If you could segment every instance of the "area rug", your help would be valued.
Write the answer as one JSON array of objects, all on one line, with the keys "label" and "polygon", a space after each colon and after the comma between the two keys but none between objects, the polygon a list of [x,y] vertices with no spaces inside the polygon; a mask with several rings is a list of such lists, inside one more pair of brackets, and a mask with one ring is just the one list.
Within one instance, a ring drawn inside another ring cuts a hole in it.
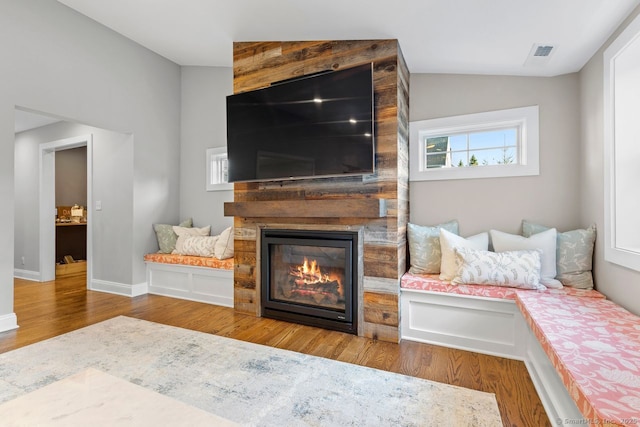
[{"label": "area rug", "polygon": [[0,403],[28,393],[89,368],[93,368],[238,423],[251,426],[502,426],[495,395],[416,378],[179,328],[121,316],[0,355]]}]

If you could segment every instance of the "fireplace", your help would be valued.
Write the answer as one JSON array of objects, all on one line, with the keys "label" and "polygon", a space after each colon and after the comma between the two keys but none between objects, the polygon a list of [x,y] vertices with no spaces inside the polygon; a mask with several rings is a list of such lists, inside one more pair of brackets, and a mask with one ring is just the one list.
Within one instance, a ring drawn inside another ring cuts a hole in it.
[{"label": "fireplace", "polygon": [[262,315],[266,317],[357,334],[357,300],[358,267],[357,260],[358,232],[263,229],[261,233],[261,295]]}]

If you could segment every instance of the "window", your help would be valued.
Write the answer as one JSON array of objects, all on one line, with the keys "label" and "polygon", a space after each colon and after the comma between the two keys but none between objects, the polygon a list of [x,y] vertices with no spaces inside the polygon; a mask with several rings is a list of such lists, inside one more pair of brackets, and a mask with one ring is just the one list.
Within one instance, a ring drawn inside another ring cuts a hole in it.
[{"label": "window", "polygon": [[221,147],[219,148],[211,148],[206,150],[206,175],[207,179],[206,184],[206,191],[212,191],[233,190],[233,184],[228,183],[228,164],[226,147]]},{"label": "window", "polygon": [[412,181],[477,178],[535,175],[539,173],[538,158],[538,106],[527,107],[429,120],[410,122],[410,177]]},{"label": "window", "polygon": [[424,164],[427,169],[434,168],[440,168],[512,164],[517,161],[518,155],[520,128],[516,126],[501,129],[453,134],[431,137],[425,136],[421,144],[426,144]]},{"label": "window", "polygon": [[638,142],[640,135],[640,123],[637,117],[640,108],[640,17],[637,17],[604,52],[604,150],[605,158],[604,167],[605,225],[604,229],[605,249],[605,260],[636,270],[640,272],[640,229],[637,218],[640,207],[637,186],[640,181],[640,169],[638,163],[640,156],[640,146]]}]

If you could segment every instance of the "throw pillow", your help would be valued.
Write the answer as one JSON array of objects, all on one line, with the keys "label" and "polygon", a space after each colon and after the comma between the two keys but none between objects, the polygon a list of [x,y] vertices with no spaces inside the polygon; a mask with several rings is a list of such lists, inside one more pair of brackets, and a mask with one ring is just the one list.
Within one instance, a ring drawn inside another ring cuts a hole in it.
[{"label": "throw pillow", "polygon": [[215,244],[219,237],[219,236],[186,235],[182,235],[178,237],[176,244],[176,249],[171,253],[175,254],[208,257],[213,257]]},{"label": "throw pillow", "polygon": [[457,273],[453,280],[453,284],[470,284],[491,285],[524,289],[545,290],[545,286],[540,283],[541,259],[540,250],[509,251],[497,253],[466,248],[457,248],[455,251],[458,267]]},{"label": "throw pillow", "polygon": [[[171,253],[175,248],[177,236],[173,229],[174,226],[167,224],[154,224],[153,228],[155,232],[158,243],[159,249],[158,253]],[[185,220],[178,225],[181,227],[186,227],[184,228],[192,227],[192,219],[190,218]]]},{"label": "throw pillow", "polygon": [[455,220],[434,226],[422,226],[410,223],[407,228],[410,259],[411,266],[409,272],[413,274],[436,274],[440,273],[441,259],[440,234],[440,228],[445,229],[451,233],[458,234],[458,222]]},{"label": "throw pillow", "polygon": [[553,228],[527,238],[522,236],[510,234],[494,230],[490,230],[490,234],[495,252],[499,252],[523,250],[534,250],[538,249],[542,250],[541,263],[541,283],[550,288],[562,288],[562,283],[555,279],[556,273],[556,250],[557,230]]},{"label": "throw pillow", "polygon": [[233,227],[229,227],[222,232],[219,237],[215,245],[214,251],[216,258],[221,259],[225,259],[230,258],[234,256],[234,231]]},{"label": "throw pillow", "polygon": [[[560,233],[557,234],[556,264],[557,270],[557,274],[556,278],[565,286],[583,289],[593,289],[592,264],[594,247],[596,236],[596,229],[595,225],[591,225],[588,229],[578,229]],[[523,235],[526,237],[548,230],[549,228],[541,225],[532,223],[524,220],[522,224],[523,230]]]},{"label": "throw pillow", "polygon": [[487,231],[467,238],[460,237],[444,229],[440,229],[441,262],[440,275],[440,280],[451,281],[456,275],[457,270],[455,249],[460,248],[469,248],[479,250],[488,250],[488,243],[489,239]]},{"label": "throw pillow", "polygon": [[209,236],[211,226],[208,226],[200,228],[188,228],[177,226],[173,226],[173,231],[179,236],[194,235],[205,236]]}]

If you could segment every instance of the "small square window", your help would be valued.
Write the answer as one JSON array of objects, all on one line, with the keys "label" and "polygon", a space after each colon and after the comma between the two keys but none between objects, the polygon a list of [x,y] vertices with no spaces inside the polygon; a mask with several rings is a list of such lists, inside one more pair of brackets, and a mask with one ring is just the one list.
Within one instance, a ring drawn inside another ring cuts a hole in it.
[{"label": "small square window", "polygon": [[226,147],[222,147],[218,148],[211,148],[206,150],[206,191],[214,191],[233,190],[233,184],[228,183],[228,163]]}]

